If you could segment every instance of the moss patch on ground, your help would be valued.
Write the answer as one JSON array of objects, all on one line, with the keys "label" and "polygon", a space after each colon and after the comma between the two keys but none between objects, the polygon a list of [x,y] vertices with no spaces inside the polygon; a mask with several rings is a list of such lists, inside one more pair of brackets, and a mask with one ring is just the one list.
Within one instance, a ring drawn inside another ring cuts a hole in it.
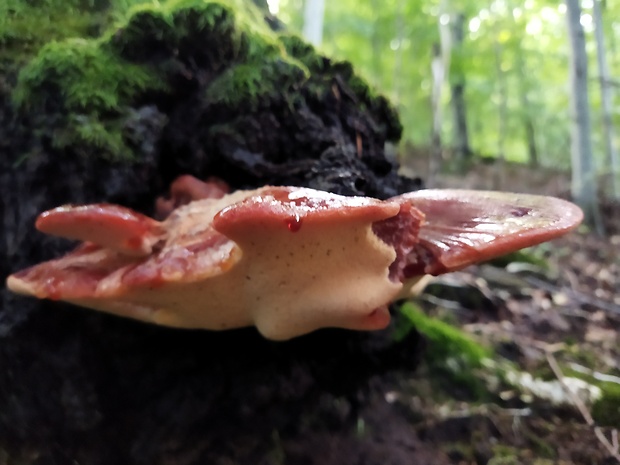
[{"label": "moss patch on ground", "polygon": [[451,385],[465,391],[475,400],[482,400],[488,398],[490,394],[482,377],[478,376],[477,371],[484,366],[484,361],[492,356],[491,350],[477,343],[458,328],[438,319],[427,316],[423,311],[414,304],[410,302],[401,306],[400,311],[405,318],[401,319],[396,335],[397,340],[407,334],[414,327],[428,339],[428,347],[425,353],[425,359],[430,369],[431,373],[437,376],[436,380],[439,388],[444,384],[445,378],[449,381],[446,385]]}]

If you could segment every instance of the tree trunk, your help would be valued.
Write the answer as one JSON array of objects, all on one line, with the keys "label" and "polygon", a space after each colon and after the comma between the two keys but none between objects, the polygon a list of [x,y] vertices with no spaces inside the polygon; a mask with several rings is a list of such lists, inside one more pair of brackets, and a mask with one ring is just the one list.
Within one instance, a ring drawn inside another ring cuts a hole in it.
[{"label": "tree trunk", "polygon": [[393,78],[393,96],[392,101],[395,106],[398,107],[400,100],[402,78],[401,74],[402,70],[403,52],[403,45],[405,25],[404,16],[404,0],[398,0],[397,9],[397,13],[395,23],[395,28],[397,37],[398,47],[395,54],[395,58]]},{"label": "tree trunk", "polygon": [[581,11],[579,0],[566,0],[567,12],[567,20],[570,49],[571,112],[572,120],[571,143],[572,169],[572,176],[571,189],[574,200],[583,208],[586,222],[594,226],[601,234],[603,229],[599,210],[597,191],[597,181],[592,154],[590,110],[589,112],[587,56],[584,32],[580,21]]},{"label": "tree trunk", "polygon": [[[385,52],[384,47],[385,43],[384,39],[381,35],[379,21],[375,20],[372,24],[372,29],[370,39],[370,44],[371,52],[370,59],[372,83],[375,88],[379,88],[381,87],[383,72],[382,56]],[[379,12],[383,7],[382,1],[371,0],[370,4],[373,11]]]},{"label": "tree trunk", "polygon": [[[452,78],[451,93],[451,99],[454,122],[454,147],[456,156],[458,160],[463,161],[471,157],[472,152],[469,143],[466,106],[464,97],[465,85],[465,79],[460,69],[458,75]],[[452,34],[452,46],[458,48],[462,48],[464,36],[463,28],[464,18],[464,14],[458,14],[454,16],[454,21],[451,28]]]},{"label": "tree trunk", "polygon": [[320,45],[322,41],[323,25],[324,13],[324,0],[305,0],[303,35],[306,40],[316,46]]},{"label": "tree trunk", "polygon": [[445,19],[450,17],[445,13],[447,0],[444,0],[440,9],[442,12],[439,17],[439,26],[440,44],[435,43],[433,47],[433,58],[431,63],[432,81],[432,92],[431,99],[433,119],[431,141],[432,146],[429,161],[429,170],[427,178],[427,186],[432,187],[435,185],[437,176],[441,168],[442,160],[442,148],[441,133],[443,121],[443,111],[441,99],[444,82],[450,67],[451,41],[451,34],[449,29],[449,22]]},{"label": "tree trunk", "polygon": [[519,45],[515,52],[516,69],[519,86],[518,90],[519,94],[519,99],[522,111],[522,115],[521,119],[525,133],[528,157],[528,162],[531,167],[538,167],[539,163],[536,141],[536,136],[535,125],[532,116],[531,104],[528,89],[529,85],[527,80],[525,59],[524,58],[522,49]]},{"label": "tree trunk", "polygon": [[494,46],[497,82],[498,104],[498,123],[497,146],[497,153],[496,174],[493,187],[497,190],[501,189],[504,184],[505,154],[506,121],[507,115],[507,90],[505,73],[502,68],[502,47],[497,39],[499,35],[497,33]]},{"label": "tree trunk", "polygon": [[441,96],[445,73],[445,64],[441,52],[441,48],[438,44],[434,44],[433,49],[433,59],[431,63],[432,76],[433,80],[431,102],[433,119],[431,141],[431,151],[429,159],[429,170],[427,178],[427,187],[435,187],[437,177],[441,167],[442,161],[442,152],[441,129],[443,118],[443,114],[441,106]]},{"label": "tree trunk", "polygon": [[595,34],[597,49],[597,60],[599,76],[601,97],[601,107],[603,127],[603,135],[606,159],[605,165],[608,171],[605,174],[606,181],[605,186],[612,198],[616,199],[620,198],[620,181],[618,178],[620,175],[620,168],[616,151],[613,142],[612,103],[612,90],[610,84],[610,74],[607,64],[605,43],[604,39],[603,22],[600,0],[595,0],[593,4],[593,14],[595,26]]}]

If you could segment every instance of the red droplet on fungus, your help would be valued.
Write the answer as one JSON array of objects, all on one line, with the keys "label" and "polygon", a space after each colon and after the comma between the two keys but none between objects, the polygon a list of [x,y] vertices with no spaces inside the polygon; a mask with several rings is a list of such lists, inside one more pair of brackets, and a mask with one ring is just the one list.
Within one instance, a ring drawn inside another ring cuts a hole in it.
[{"label": "red droplet on fungus", "polygon": [[301,229],[302,223],[302,219],[297,216],[297,215],[293,217],[286,220],[285,222],[289,230],[289,231],[294,233],[299,231]]}]

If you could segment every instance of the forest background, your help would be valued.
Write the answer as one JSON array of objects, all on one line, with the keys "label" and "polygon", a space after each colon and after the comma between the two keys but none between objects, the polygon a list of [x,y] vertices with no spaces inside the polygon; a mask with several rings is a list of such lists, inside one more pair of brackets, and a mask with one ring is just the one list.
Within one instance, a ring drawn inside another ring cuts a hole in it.
[{"label": "forest background", "polygon": [[[572,172],[572,196],[585,207],[592,223],[597,223],[596,197],[618,198],[620,194],[617,152],[618,138],[613,129],[619,118],[616,77],[620,68],[618,3],[595,0],[556,2],[529,0],[522,3],[502,0],[484,2],[468,0],[442,0],[427,2],[396,0],[355,3],[346,1],[334,2],[290,0],[269,1],[271,11],[290,27],[303,33],[329,55],[350,60],[375,87],[388,95],[398,108],[404,128],[403,142],[416,147],[429,147],[437,160],[431,161],[430,180],[442,164],[462,171],[464,161],[477,157]],[[441,150],[431,148],[441,143]],[[501,180],[494,187],[503,188]]]},{"label": "forest background", "polygon": [[[471,0],[438,0],[425,2],[400,0],[354,2],[350,0],[326,3],[322,0],[257,0],[290,30],[302,34],[328,56],[351,61],[366,79],[397,106],[403,126],[403,146],[428,147],[441,143],[441,151],[431,168],[430,178],[446,161],[450,167],[462,168],[461,162],[475,156],[564,170],[574,169],[572,193],[585,207],[597,193],[611,199],[620,197],[620,171],[616,152],[619,139],[614,129],[620,117],[620,108],[616,94],[620,82],[614,78],[620,69],[620,11],[617,3],[596,0],[558,2],[539,0],[527,0],[521,4],[510,0],[477,1]],[[4,0],[0,5],[0,57],[22,65],[45,40],[84,35],[93,35],[124,15],[143,0],[38,0],[34,1]]]}]

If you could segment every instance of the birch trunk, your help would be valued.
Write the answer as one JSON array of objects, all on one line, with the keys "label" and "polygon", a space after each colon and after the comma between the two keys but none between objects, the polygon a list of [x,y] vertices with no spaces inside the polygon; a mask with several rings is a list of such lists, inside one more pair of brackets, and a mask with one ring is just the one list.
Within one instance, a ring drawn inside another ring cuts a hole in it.
[{"label": "birch trunk", "polygon": [[395,22],[395,27],[397,36],[398,46],[395,56],[393,80],[393,103],[397,108],[399,105],[401,92],[403,52],[403,45],[405,24],[404,17],[404,0],[398,0],[397,9],[397,14]]},{"label": "birch trunk", "polygon": [[[434,44],[433,51],[433,58],[431,63],[432,81],[432,113],[433,117],[432,134],[432,146],[429,161],[429,172],[427,178],[427,183],[428,187],[434,187],[442,162],[442,139],[441,135],[443,120],[443,111],[441,99],[444,84],[450,65],[451,41],[451,34],[449,29],[449,22],[447,13],[441,13],[439,19],[439,26],[440,44]],[[441,2],[445,6],[446,2]],[[444,7],[441,11],[445,11]]]},{"label": "birch trunk", "polygon": [[602,234],[602,224],[599,210],[597,194],[597,182],[592,153],[591,134],[591,127],[588,92],[588,71],[585,38],[583,28],[580,22],[581,11],[579,0],[566,0],[568,30],[570,50],[571,115],[572,119],[571,141],[572,173],[571,191],[574,200],[584,209],[585,221],[594,226]]},{"label": "birch trunk", "polygon": [[521,47],[518,47],[515,52],[516,69],[519,85],[519,99],[522,110],[522,115],[521,119],[525,133],[528,156],[528,162],[531,167],[538,167],[539,163],[538,153],[536,141],[536,134],[535,125],[532,116],[531,102],[530,101],[525,61]]},{"label": "birch trunk", "polygon": [[316,46],[320,45],[322,41],[324,10],[324,0],[306,0],[304,8],[304,16],[303,37],[309,42]]},{"label": "birch trunk", "polygon": [[595,27],[595,34],[597,50],[597,62],[599,75],[601,98],[601,107],[603,127],[603,135],[606,159],[606,166],[609,171],[605,173],[607,181],[606,186],[609,190],[611,197],[616,199],[620,198],[620,186],[619,184],[620,168],[616,151],[613,142],[612,103],[612,89],[610,83],[611,78],[607,64],[602,15],[600,0],[594,0],[593,5],[593,15]]},{"label": "birch trunk", "polygon": [[494,188],[497,190],[502,188],[504,184],[505,158],[505,143],[507,120],[507,96],[506,75],[502,68],[502,47],[499,42],[498,35],[496,35],[494,47],[497,80],[498,106],[498,118],[497,153],[496,173],[494,181]]},{"label": "birch trunk", "polygon": [[442,118],[441,103],[441,96],[445,71],[444,64],[441,54],[441,49],[438,44],[434,44],[433,49],[433,58],[431,63],[432,83],[432,89],[431,102],[433,119],[431,141],[431,152],[429,158],[429,168],[426,181],[427,187],[431,188],[435,186],[437,176],[440,170],[442,154],[441,129]]},{"label": "birch trunk", "polygon": [[[465,89],[465,79],[461,71],[459,75],[452,78],[451,93],[451,99],[454,123],[454,148],[458,160],[463,161],[469,158],[472,153],[469,142],[466,107],[464,95]],[[452,44],[453,48],[461,48],[464,40],[464,14],[458,14],[454,16],[454,21],[451,28],[452,34]]]}]

